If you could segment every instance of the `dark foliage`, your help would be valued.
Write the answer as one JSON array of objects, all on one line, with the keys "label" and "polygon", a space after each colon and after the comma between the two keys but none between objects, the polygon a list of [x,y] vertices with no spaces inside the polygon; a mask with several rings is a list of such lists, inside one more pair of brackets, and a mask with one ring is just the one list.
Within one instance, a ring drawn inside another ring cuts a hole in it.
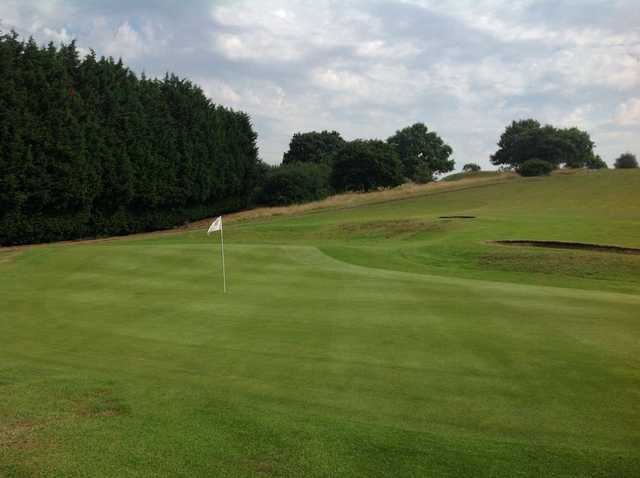
[{"label": "dark foliage", "polygon": [[397,186],[403,182],[402,171],[402,165],[394,147],[380,140],[356,140],[346,144],[337,154],[335,159],[331,178],[334,188],[338,191],[369,191],[377,188]]},{"label": "dark foliage", "polygon": [[427,127],[422,123],[416,123],[397,132],[386,141],[395,148],[402,164],[402,171],[405,177],[415,181],[424,179],[426,170],[430,171],[432,175],[452,171],[454,167],[454,161],[449,159],[453,149],[448,145],[434,132],[429,132]]},{"label": "dark foliage", "polygon": [[481,166],[475,163],[468,163],[464,165],[462,169],[465,172],[476,172],[481,171]]},{"label": "dark foliage", "polygon": [[246,206],[259,173],[255,132],[247,115],[212,104],[199,88],[187,80],[168,74],[163,80],[139,78],[120,62],[109,58],[97,58],[93,52],[81,61],[74,45],[40,47],[31,39],[25,43],[12,33],[0,36],[0,243],[4,245],[128,233],[177,226],[187,221]]},{"label": "dark foliage", "polygon": [[553,164],[543,160],[535,158],[528,160],[524,162],[518,167],[517,171],[521,176],[528,177],[549,175],[555,168]]},{"label": "dark foliage", "polygon": [[346,143],[339,133],[335,131],[327,131],[317,132],[300,133],[294,134],[290,142],[288,151],[283,156],[283,160],[282,164],[290,164],[295,162],[314,163],[321,163],[330,164],[338,151]]},{"label": "dark foliage", "polygon": [[414,174],[413,182],[420,184],[425,184],[429,182],[433,181],[434,177],[433,178],[433,173],[427,164],[422,163],[418,165]]},{"label": "dark foliage", "polygon": [[280,206],[307,202],[322,199],[328,196],[331,192],[329,181],[331,170],[329,166],[324,164],[304,163],[297,162],[272,168],[267,173],[258,198],[258,203],[269,206]]},{"label": "dark foliage", "polygon": [[608,169],[608,166],[606,162],[598,155],[592,155],[586,160],[585,165],[588,169]]},{"label": "dark foliage", "polygon": [[633,154],[628,152],[619,156],[615,161],[615,169],[627,169],[638,168],[638,162],[636,156]]},{"label": "dark foliage", "polygon": [[498,143],[499,149],[491,158],[492,165],[508,165],[517,168],[529,159],[535,158],[543,160],[557,167],[564,163],[567,167],[576,168],[584,167],[593,156],[593,148],[594,144],[587,133],[576,128],[559,129],[549,125],[541,126],[539,122],[532,119],[513,121],[501,136]]}]

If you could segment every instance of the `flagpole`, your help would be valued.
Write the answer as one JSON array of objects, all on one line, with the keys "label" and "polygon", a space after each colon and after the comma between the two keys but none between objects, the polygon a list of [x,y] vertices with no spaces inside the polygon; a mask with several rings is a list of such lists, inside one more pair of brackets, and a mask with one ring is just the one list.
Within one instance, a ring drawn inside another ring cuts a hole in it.
[{"label": "flagpole", "polygon": [[222,216],[221,219],[220,229],[221,235],[221,251],[222,259],[223,281],[223,290],[225,294],[226,292],[226,275],[225,271],[224,250],[224,244],[223,233]]}]

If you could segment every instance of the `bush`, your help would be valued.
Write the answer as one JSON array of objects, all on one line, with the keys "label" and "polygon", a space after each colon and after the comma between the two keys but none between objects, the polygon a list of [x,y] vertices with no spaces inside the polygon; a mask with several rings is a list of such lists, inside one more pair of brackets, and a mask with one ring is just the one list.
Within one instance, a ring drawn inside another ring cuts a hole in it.
[{"label": "bush", "polygon": [[417,166],[414,176],[415,183],[421,184],[425,184],[429,182],[433,181],[433,174],[430,168],[425,164],[421,164]]},{"label": "bush", "polygon": [[530,159],[524,162],[520,166],[517,171],[521,176],[528,177],[548,175],[554,170],[554,165],[546,161],[538,159]]},{"label": "bush", "polygon": [[618,157],[615,161],[615,169],[627,169],[638,168],[638,162],[634,154],[627,152]]},{"label": "bush", "polygon": [[477,172],[481,171],[481,166],[475,163],[468,163],[464,165],[462,169],[465,172]]},{"label": "bush", "polygon": [[334,188],[338,191],[369,191],[377,188],[397,186],[403,182],[402,167],[398,154],[393,146],[379,140],[356,140],[349,143],[338,152],[335,159],[331,178]]},{"label": "bush", "polygon": [[308,202],[325,198],[332,192],[329,182],[331,171],[330,167],[324,164],[304,163],[295,162],[275,167],[267,172],[264,182],[258,195],[258,203],[269,206],[281,206]]},{"label": "bush", "polygon": [[594,169],[592,170],[601,169],[608,169],[608,167],[607,163],[603,161],[601,157],[598,155],[593,155],[587,159],[585,163],[585,166],[589,169]]}]

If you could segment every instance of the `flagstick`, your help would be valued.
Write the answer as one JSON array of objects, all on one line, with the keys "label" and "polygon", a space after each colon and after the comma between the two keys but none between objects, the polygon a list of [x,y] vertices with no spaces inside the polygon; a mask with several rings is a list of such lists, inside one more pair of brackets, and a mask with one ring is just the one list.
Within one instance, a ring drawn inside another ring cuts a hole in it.
[{"label": "flagstick", "polygon": [[223,235],[222,218],[221,220],[221,226],[220,230],[221,234],[221,251],[222,259],[223,279],[223,290],[225,294],[226,292],[226,275],[225,271],[224,250],[224,244]]}]

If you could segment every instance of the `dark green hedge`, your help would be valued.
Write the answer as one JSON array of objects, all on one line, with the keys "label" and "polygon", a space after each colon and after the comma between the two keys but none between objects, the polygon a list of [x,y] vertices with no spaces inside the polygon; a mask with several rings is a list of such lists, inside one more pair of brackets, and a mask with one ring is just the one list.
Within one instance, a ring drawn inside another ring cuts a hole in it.
[{"label": "dark green hedge", "polygon": [[260,172],[257,156],[256,134],[247,115],[212,104],[198,87],[187,80],[169,74],[161,80],[138,77],[120,62],[109,58],[98,58],[92,53],[81,60],[74,45],[40,47],[32,40],[25,42],[12,33],[0,36],[0,244],[8,245],[138,232],[181,225],[187,221],[247,206]]},{"label": "dark green hedge", "polygon": [[329,182],[331,166],[324,164],[294,162],[271,168],[267,174],[258,197],[258,203],[269,206],[282,206],[292,204],[299,204],[325,198],[333,192]]}]

